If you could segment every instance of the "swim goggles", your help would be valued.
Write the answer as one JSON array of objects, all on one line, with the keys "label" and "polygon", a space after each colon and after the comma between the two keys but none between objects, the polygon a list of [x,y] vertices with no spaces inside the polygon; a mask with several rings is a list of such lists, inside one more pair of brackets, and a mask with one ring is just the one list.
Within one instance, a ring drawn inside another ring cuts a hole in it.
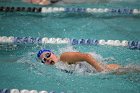
[{"label": "swim goggles", "polygon": [[51,54],[51,52],[49,52],[45,54],[45,58],[43,58],[42,57],[41,62],[44,63],[47,61],[49,64],[50,62],[50,61],[46,59],[49,58],[50,58]]}]

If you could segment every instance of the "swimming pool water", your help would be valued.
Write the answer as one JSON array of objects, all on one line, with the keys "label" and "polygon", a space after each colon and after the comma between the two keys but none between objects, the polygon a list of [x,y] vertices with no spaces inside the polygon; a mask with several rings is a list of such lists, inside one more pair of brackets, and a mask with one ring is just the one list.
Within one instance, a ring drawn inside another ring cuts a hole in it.
[{"label": "swimming pool water", "polygon": [[[140,50],[131,50],[127,48],[123,47],[100,46],[96,46],[76,45],[75,46],[69,45],[54,45],[50,44],[44,45],[27,45],[22,44],[15,46],[10,48],[10,47],[5,48],[0,46],[0,88],[8,88],[13,89],[11,88],[26,89],[47,90],[49,91],[53,90],[59,93],[59,92],[64,91],[70,93],[106,93],[110,92],[117,93],[140,93],[140,73],[130,73],[119,75],[108,73],[74,73],[72,74],[64,72],[52,66],[44,65],[36,61],[36,54],[40,48],[45,48],[52,49],[58,56],[60,52],[69,51],[74,51],[74,50],[82,52],[91,53],[98,59],[100,57],[102,60],[107,59],[114,59],[104,63],[113,63],[120,64],[126,66],[131,66],[136,67],[140,69],[139,63],[140,55]],[[96,39],[101,40],[99,39],[112,40],[134,40],[138,41],[140,34],[139,28],[140,30],[140,16],[130,16],[108,15],[84,14],[59,13],[55,14],[48,14],[44,15],[40,14],[15,13],[0,13],[0,36],[29,37],[27,36],[36,37],[49,37],[71,38],[82,39],[80,38],[89,39]],[[62,5],[57,5],[55,6],[72,7],[94,7],[99,8],[97,7],[107,8],[105,7],[112,8],[139,8],[140,4],[138,2],[124,3],[120,2],[118,3],[112,3],[82,4],[74,5],[76,4]],[[34,6],[32,5],[19,2],[15,2],[11,3],[5,2],[7,3],[0,3],[0,5],[7,6]]]}]

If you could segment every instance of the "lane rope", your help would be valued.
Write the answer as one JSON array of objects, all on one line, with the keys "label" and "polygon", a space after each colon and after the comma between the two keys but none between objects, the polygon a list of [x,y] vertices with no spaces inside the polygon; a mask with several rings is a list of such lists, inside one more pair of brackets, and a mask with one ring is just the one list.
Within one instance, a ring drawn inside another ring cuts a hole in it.
[{"label": "lane rope", "polygon": [[99,45],[117,46],[127,47],[131,49],[140,49],[140,41],[133,41],[121,40],[123,41],[117,40],[107,40],[101,39],[103,40],[91,39],[77,39],[61,38],[50,38],[46,37],[42,38],[38,37],[35,38],[31,37],[17,37],[9,36],[11,37],[1,36],[0,39],[0,44],[64,44],[79,45],[90,45],[94,46]]},{"label": "lane rope", "polygon": [[131,14],[135,15],[139,15],[140,13],[140,9],[133,8],[135,9],[129,8],[72,8],[56,7],[7,7],[1,6],[0,8],[0,12],[25,12],[40,13],[44,13],[42,14],[51,13],[57,13],[61,12],[72,13],[94,13],[98,14],[105,13],[118,14],[133,15]]},{"label": "lane rope", "polygon": [[[23,89],[22,90],[16,89],[10,89],[4,88],[6,89],[0,89],[0,93],[59,93],[54,91],[49,91],[49,92],[45,90],[39,91],[35,90],[31,90]],[[62,92],[64,91],[60,92],[61,93],[68,93],[66,92]],[[71,93],[73,93],[72,91]]]}]

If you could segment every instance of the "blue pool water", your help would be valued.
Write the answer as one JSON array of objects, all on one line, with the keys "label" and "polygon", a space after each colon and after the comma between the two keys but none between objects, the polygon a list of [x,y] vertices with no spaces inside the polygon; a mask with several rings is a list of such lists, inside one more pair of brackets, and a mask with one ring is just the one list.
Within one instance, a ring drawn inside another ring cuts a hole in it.
[{"label": "blue pool water", "polygon": [[[75,70],[74,73],[67,73],[53,66],[44,65],[36,60],[36,54],[40,48],[46,48],[51,49],[58,55],[63,52],[68,51],[78,51],[87,53],[91,53],[97,59],[105,63],[111,63],[120,64],[124,66],[133,68],[140,69],[140,50],[131,50],[125,47],[102,46],[98,46],[76,45],[75,46],[69,45],[64,45],[50,44],[44,45],[38,44],[30,45],[18,44],[20,45],[8,46],[0,46],[0,88],[7,88],[14,89],[12,88],[23,89],[30,89],[42,90],[55,91],[59,93],[62,91],[70,93],[106,93],[110,92],[117,93],[140,93],[140,73],[136,72],[130,72],[126,74],[118,75],[110,73],[92,73],[84,71],[79,70],[80,68]],[[74,38],[79,39],[83,38],[85,39],[89,39],[122,40],[134,40],[138,41],[140,36],[139,26],[140,22],[140,16],[132,16],[108,15],[84,14],[62,13],[48,14],[42,15],[44,14],[10,13],[0,13],[0,36],[28,37],[39,37],[70,38],[70,39]],[[112,2],[105,3],[85,4],[81,4],[55,5],[53,6],[74,7],[82,7],[89,8],[87,7],[116,8],[140,8],[140,3],[135,1],[127,0],[131,2],[122,2],[110,3]],[[7,6],[34,6],[38,7],[37,5],[33,5],[20,2],[4,2],[0,4],[0,5]],[[104,60],[107,59],[107,61]]]}]

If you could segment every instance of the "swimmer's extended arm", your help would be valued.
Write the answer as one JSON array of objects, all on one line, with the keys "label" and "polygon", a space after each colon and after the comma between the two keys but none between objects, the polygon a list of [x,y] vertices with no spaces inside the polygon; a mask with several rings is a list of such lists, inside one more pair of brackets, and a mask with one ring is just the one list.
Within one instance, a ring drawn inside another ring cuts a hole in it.
[{"label": "swimmer's extended arm", "polygon": [[60,57],[60,61],[66,62],[70,64],[74,64],[74,63],[82,61],[86,61],[87,62],[91,65],[99,72],[103,71],[103,70],[99,62],[96,61],[90,54],[86,54],[78,52],[67,52],[63,53]]},{"label": "swimmer's extended arm", "polygon": [[50,1],[48,0],[21,0],[24,2],[33,3],[34,4],[45,5],[49,5],[50,3]]}]

